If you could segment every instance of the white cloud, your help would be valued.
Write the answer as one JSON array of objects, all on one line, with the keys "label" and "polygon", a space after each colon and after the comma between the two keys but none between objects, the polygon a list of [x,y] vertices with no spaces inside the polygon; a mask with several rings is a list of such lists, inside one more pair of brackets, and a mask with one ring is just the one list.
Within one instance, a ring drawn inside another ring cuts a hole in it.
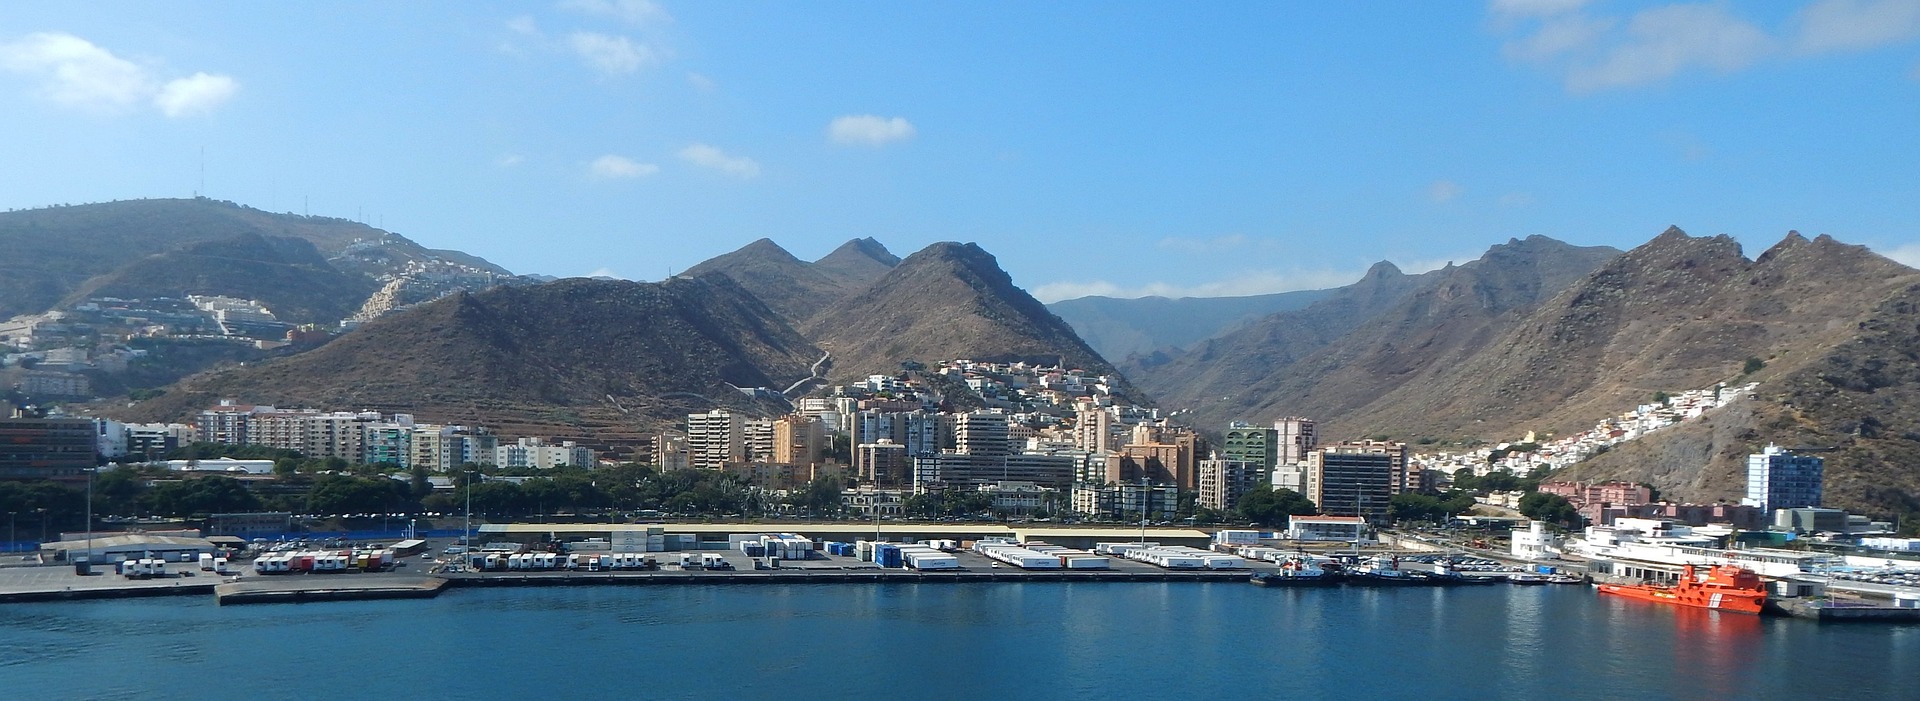
[{"label": "white cloud", "polygon": [[1920,268],[1920,242],[1902,245],[1878,252],[1886,257],[1909,267]]},{"label": "white cloud", "polygon": [[189,77],[173,80],[164,85],[154,99],[155,105],[170,118],[208,113],[228,100],[238,91],[238,83],[228,76],[197,73]]},{"label": "white cloud", "polygon": [[1493,14],[1514,17],[1533,17],[1557,15],[1577,10],[1586,4],[1588,0],[1490,0],[1489,9]]},{"label": "white cloud", "polygon": [[659,169],[657,165],[637,162],[631,159],[616,155],[608,154],[597,158],[589,164],[589,171],[593,177],[603,179],[623,179],[649,176],[657,173]]},{"label": "white cloud", "polygon": [[536,37],[544,37],[543,33],[538,27],[534,19],[530,16],[519,16],[506,21],[507,28],[517,34]]},{"label": "white cloud", "polygon": [[131,107],[153,93],[151,81],[143,68],[81,38],[66,33],[35,33],[16,41],[0,45],[0,69],[40,79],[40,95],[53,102],[70,106],[93,108]]},{"label": "white cloud", "polygon": [[605,267],[601,267],[586,274],[584,277],[602,279],[615,279],[622,280],[627,279],[615,273],[612,269]]},{"label": "white cloud", "polygon": [[1539,66],[1561,75],[1567,90],[1578,93],[1655,84],[1685,73],[1703,71],[1729,75],[1763,62],[1837,52],[1862,51],[1920,39],[1920,0],[1813,0],[1772,31],[1734,14],[1753,5],[1717,2],[1663,4],[1647,7],[1624,19],[1586,10],[1580,2],[1553,0],[1494,0],[1488,7],[1495,31],[1509,34],[1501,49],[1509,59]]},{"label": "white cloud", "polygon": [[508,153],[510,154],[504,154],[495,159],[494,163],[496,167],[503,168],[512,168],[517,166],[524,162],[524,158],[519,154]]},{"label": "white cloud", "polygon": [[626,37],[588,32],[575,32],[568,37],[568,46],[590,67],[608,76],[629,74],[658,61],[657,53],[645,45],[636,43]]},{"label": "white cloud", "polygon": [[1841,51],[1859,51],[1908,40],[1920,35],[1920,0],[1820,0],[1804,8],[1796,18],[1800,29],[1794,43],[1797,49],[1807,54]]},{"label": "white cloud", "polygon": [[1033,297],[1045,303],[1096,295],[1119,298],[1133,298],[1155,296],[1172,298],[1244,296],[1302,290],[1325,289],[1351,284],[1362,277],[1365,271],[1319,271],[1274,272],[1270,271],[1251,272],[1222,280],[1194,285],[1180,285],[1160,282],[1128,287],[1105,281],[1066,281],[1043,284],[1032,289]]},{"label": "white cloud", "polygon": [[695,143],[681,150],[678,155],[683,160],[694,165],[742,178],[752,178],[760,175],[760,165],[751,159],[743,156],[732,156],[715,147],[701,143]]},{"label": "white cloud", "polygon": [[33,33],[18,40],[0,44],[0,70],[37,79],[39,96],[59,105],[94,110],[123,110],[147,101],[171,118],[205,113],[225,102],[238,90],[238,83],[231,77],[198,72],[190,76],[161,83],[146,67],[115,55],[110,51],[69,33]]},{"label": "white cloud", "polygon": [[672,17],[657,4],[648,0],[563,0],[558,4],[561,8],[589,15],[613,19],[634,25],[662,24],[672,22]]},{"label": "white cloud", "polygon": [[1464,193],[1464,188],[1455,182],[1445,179],[1440,179],[1432,182],[1427,189],[1427,198],[1434,203],[1446,203],[1455,199]]},{"label": "white cloud", "polygon": [[710,93],[715,92],[718,88],[718,83],[711,78],[699,72],[688,72],[686,78],[689,84],[697,90],[703,93]]},{"label": "white cloud", "polygon": [[828,128],[829,137],[835,143],[846,145],[882,146],[888,143],[912,138],[916,133],[915,127],[903,117],[886,118],[875,115],[848,115],[833,119]]},{"label": "white cloud", "polygon": [[1579,92],[1657,83],[1689,69],[1704,68],[1725,74],[1746,68],[1775,49],[1775,40],[1753,24],[1729,14],[1724,6],[1703,4],[1654,7],[1635,14],[1628,23],[1626,40],[1605,50],[1597,61],[1578,63],[1567,73],[1567,88]]},{"label": "white cloud", "polygon": [[1598,43],[1618,22],[1610,18],[1591,18],[1580,14],[1551,19],[1541,24],[1540,28],[1531,35],[1506,42],[1503,47],[1503,53],[1513,59],[1535,63],[1551,61],[1563,56],[1585,52]]}]

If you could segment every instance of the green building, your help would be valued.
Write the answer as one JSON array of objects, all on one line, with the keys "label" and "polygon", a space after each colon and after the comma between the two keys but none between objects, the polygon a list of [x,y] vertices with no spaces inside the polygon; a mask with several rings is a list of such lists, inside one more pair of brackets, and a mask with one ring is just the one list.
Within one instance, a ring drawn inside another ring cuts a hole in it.
[{"label": "green building", "polygon": [[1225,432],[1220,458],[1228,460],[1250,463],[1270,474],[1273,468],[1277,465],[1280,453],[1279,434],[1275,428],[1253,426],[1243,422],[1231,422]]}]

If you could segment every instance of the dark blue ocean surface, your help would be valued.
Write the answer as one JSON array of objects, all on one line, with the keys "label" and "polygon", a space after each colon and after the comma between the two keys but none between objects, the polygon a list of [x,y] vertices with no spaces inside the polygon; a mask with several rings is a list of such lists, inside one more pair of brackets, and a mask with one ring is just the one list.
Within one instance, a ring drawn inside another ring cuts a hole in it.
[{"label": "dark blue ocean surface", "polygon": [[1379,590],[1275,590],[1235,584],[741,585],[454,590],[435,600],[220,607],[203,598],[0,605],[0,684],[9,698],[212,699],[776,699],[1420,699],[1920,699],[1920,626],[1836,625],[1677,609],[1599,596],[1584,586]]}]

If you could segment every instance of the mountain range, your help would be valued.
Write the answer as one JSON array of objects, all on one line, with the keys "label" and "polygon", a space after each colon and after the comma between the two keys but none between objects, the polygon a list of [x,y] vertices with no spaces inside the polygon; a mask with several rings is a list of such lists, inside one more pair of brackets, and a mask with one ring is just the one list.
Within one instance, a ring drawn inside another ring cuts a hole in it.
[{"label": "mountain range", "polygon": [[[190,376],[161,397],[111,409],[126,418],[179,421],[218,398],[336,409],[372,409],[609,446],[633,446],[690,412],[721,405],[767,415],[785,404],[742,389],[805,387],[956,358],[1056,362],[1114,376],[1124,396],[1138,402],[1150,396],[1202,429],[1300,414],[1319,420],[1324,441],[1376,435],[1426,444],[1514,439],[1527,431],[1561,435],[1669,392],[1729,383],[1759,382],[1755,394],[1705,418],[1619,446],[1566,471],[1569,478],[1646,480],[1674,498],[1711,501],[1738,495],[1743,456],[1771,442],[1828,456],[1832,504],[1887,514],[1920,509],[1920,272],[1826,236],[1789,235],[1751,260],[1728,236],[1692,237],[1674,227],[1630,251],[1571,245],[1537,235],[1496,245],[1476,260],[1410,276],[1384,261],[1348,287],[1239,300],[1078,300],[1042,306],[975,243],[936,243],[901,260],[873,239],[857,239],[810,263],[763,238],[660,283],[573,279],[492,287],[498,267],[459,252],[435,251],[353,222],[272,214],[207,200],[159,200],[6,213],[0,225],[0,310],[34,312],[97,296],[208,293],[260,299],[287,318],[325,323],[364,305],[389,312],[326,344]],[[391,285],[402,269],[451,265],[476,275],[474,288],[406,307],[444,292],[403,294]],[[1084,335],[1134,350],[1118,369]],[[1077,333],[1063,315],[1112,328]]]},{"label": "mountain range", "polygon": [[91,296],[149,297],[222,294],[280,303],[273,310],[298,323],[332,323],[354,312],[379,285],[378,279],[402,275],[411,263],[444,262],[507,278],[511,273],[483,259],[458,251],[428,249],[402,236],[343,219],[270,213],[228,202],[199,198],[134,200],[0,212],[0,319],[51,310]]}]

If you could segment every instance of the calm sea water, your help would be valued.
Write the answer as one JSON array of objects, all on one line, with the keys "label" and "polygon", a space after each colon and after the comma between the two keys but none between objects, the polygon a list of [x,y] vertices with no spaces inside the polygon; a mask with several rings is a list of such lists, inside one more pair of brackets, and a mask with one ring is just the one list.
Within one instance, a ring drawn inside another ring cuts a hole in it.
[{"label": "calm sea water", "polygon": [[205,599],[158,599],[0,606],[0,690],[22,699],[523,698],[849,699],[1458,699],[1920,699],[1920,626],[1834,625],[1679,610],[1598,596],[1586,587],[1280,590],[1223,584],[764,585],[455,590],[435,600],[219,607]]}]

